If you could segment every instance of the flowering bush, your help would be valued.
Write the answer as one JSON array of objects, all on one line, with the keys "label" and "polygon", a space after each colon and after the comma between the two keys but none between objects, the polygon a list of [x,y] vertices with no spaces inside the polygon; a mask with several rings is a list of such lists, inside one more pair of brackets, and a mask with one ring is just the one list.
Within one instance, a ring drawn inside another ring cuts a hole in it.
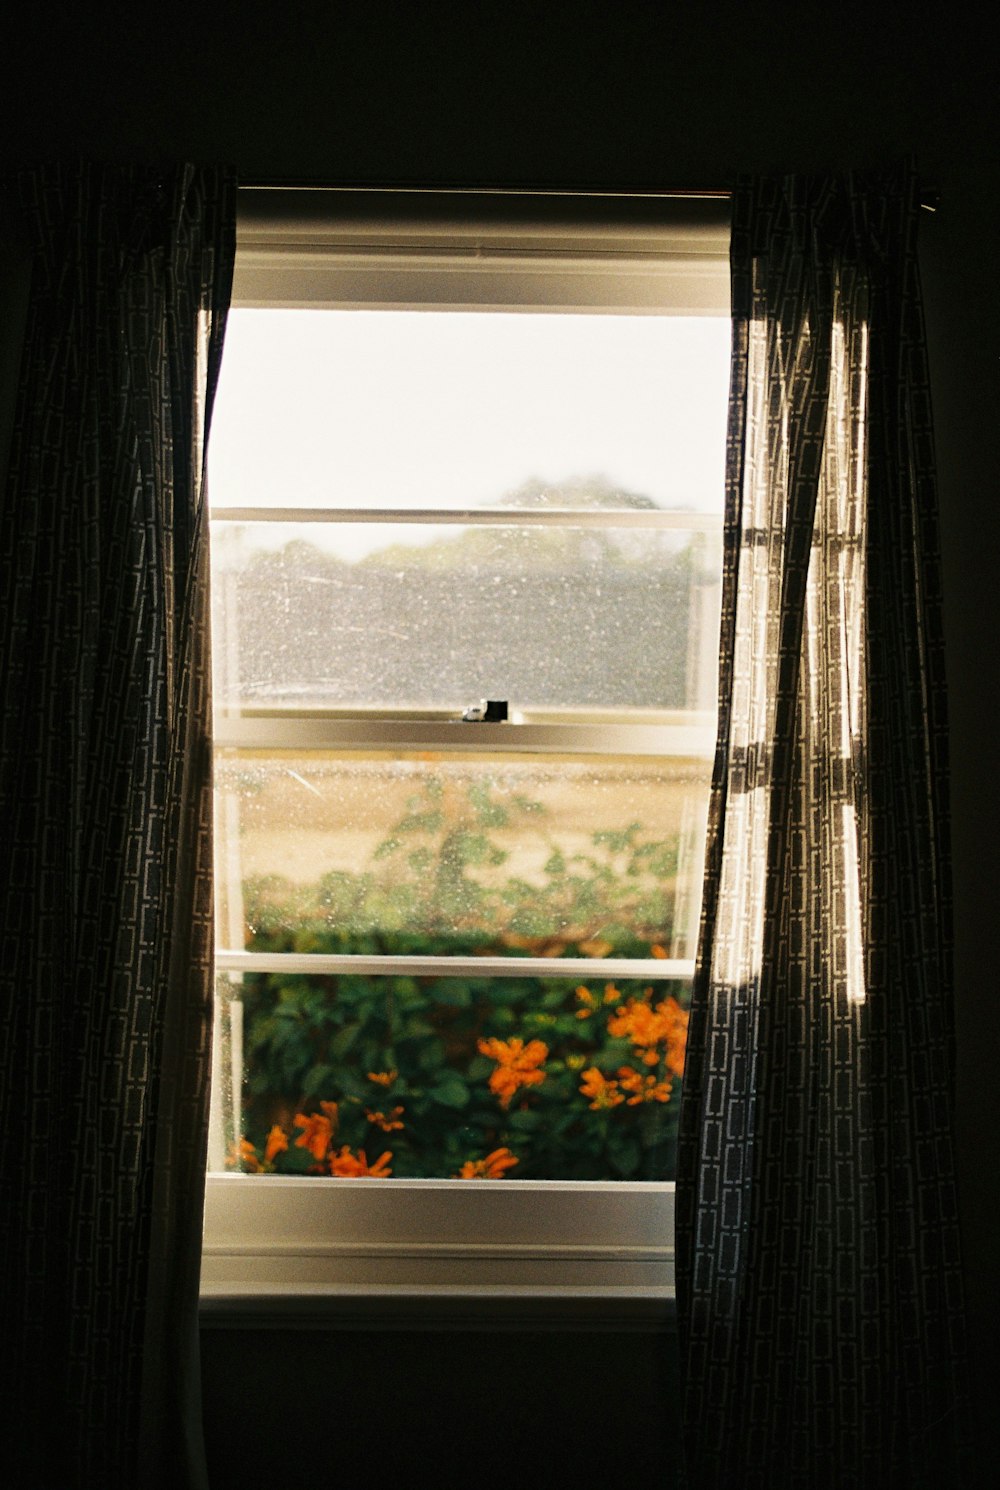
[{"label": "flowering bush", "polygon": [[[501,808],[478,786],[465,814],[443,831],[432,813],[413,808],[373,857],[399,866],[399,845],[426,835],[429,844],[410,854],[406,872],[381,879],[369,866],[352,876],[338,871],[307,893],[274,881],[245,885],[249,947],[254,950],[470,957],[494,953],[551,957],[554,975],[561,956],[594,958],[594,978],[489,976],[410,976],[243,974],[237,991],[243,1007],[245,1082],[242,1133],[231,1135],[230,1165],[246,1172],[382,1177],[657,1179],[672,1177],[687,1022],[685,985],[674,981],[608,983],[600,975],[602,957],[664,957],[671,902],[665,888],[676,867],[676,844],[644,841],[639,826],[594,835],[594,853],[570,860],[554,850],[543,886],[477,878],[468,869],[497,861],[487,829],[500,825]],[[447,919],[440,918],[441,882],[448,888]],[[436,900],[425,895],[425,881],[438,880]]]},{"label": "flowering bush", "polygon": [[[570,980],[317,977],[260,975],[244,979],[244,1000],[270,1004],[270,1011],[249,1022],[255,1046],[245,1107],[248,1129],[231,1148],[230,1164],[244,1172],[429,1177],[663,1178],[672,1175],[680,1078],[683,1071],[687,1016],[674,987],[666,983],[626,990],[610,983],[599,989]],[[297,1090],[275,1086],[273,1066],[297,1079]]]}]

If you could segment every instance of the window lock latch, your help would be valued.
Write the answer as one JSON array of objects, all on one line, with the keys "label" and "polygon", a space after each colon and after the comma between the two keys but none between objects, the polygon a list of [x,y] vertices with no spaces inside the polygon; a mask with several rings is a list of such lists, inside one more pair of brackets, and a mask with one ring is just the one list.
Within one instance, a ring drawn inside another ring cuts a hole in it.
[{"label": "window lock latch", "polygon": [[464,709],[461,716],[463,722],[504,722],[508,720],[508,700],[488,700],[482,699],[478,704],[472,705]]}]

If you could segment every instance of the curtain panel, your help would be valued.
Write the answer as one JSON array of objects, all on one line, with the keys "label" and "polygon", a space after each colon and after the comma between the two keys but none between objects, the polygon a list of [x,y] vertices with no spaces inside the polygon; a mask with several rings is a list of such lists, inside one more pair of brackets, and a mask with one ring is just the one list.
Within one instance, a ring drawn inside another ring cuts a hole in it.
[{"label": "curtain panel", "polygon": [[0,1455],[5,1484],[47,1488],[203,1486],[197,1316],[211,1009],[211,839],[205,444],[218,372],[235,245],[235,182],[226,170],[84,164],[37,168],[0,182],[2,223],[28,265],[30,283],[5,486],[0,494],[0,1083],[0,1287],[7,1426]]},{"label": "curtain panel", "polygon": [[678,1173],[677,1240],[686,1455],[691,1490],[954,1486],[968,1483],[960,1262],[952,1145],[953,1057],[946,735],[931,419],[915,251],[918,199],[912,168],[872,179],[742,181],[734,194],[732,244],[733,325],[718,746],[712,792],[702,924],[689,1033]]}]

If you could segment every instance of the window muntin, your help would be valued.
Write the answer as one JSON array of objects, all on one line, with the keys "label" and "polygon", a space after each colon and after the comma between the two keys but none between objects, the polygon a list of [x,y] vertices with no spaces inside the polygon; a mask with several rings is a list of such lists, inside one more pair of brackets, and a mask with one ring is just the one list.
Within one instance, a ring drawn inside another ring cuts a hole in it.
[{"label": "window muntin", "polygon": [[[404,749],[407,743],[420,745],[419,733],[438,728],[455,728],[456,722],[451,715],[455,695],[464,684],[453,684],[450,693],[447,688],[437,697],[425,693],[423,699],[413,695],[403,703],[397,698],[395,708],[378,707],[382,700],[368,701],[368,708],[346,705],[344,699],[332,700],[315,691],[304,708],[301,694],[297,705],[290,697],[250,698],[241,695],[240,687],[231,687],[233,675],[239,676],[238,664],[226,679],[217,699],[223,700],[216,734],[227,746],[253,744],[274,747],[272,735],[277,720],[301,733],[295,743],[328,744],[327,734],[341,732],[340,748],[344,738],[359,744],[358,734],[376,725],[376,733],[392,736],[394,749]],[[553,272],[558,272],[558,265],[538,247],[530,250],[535,256],[530,263],[521,256],[515,264],[512,254],[503,266],[506,273],[497,270],[499,259],[496,255],[492,263],[463,264],[461,283],[464,289],[478,280],[479,294],[474,303],[492,303],[508,309],[513,300],[522,311],[527,305],[536,310],[544,298],[537,293],[540,282],[547,279],[551,290]],[[623,719],[630,711],[614,701],[603,709],[591,699],[584,701],[583,707],[572,707],[576,700],[556,703],[546,716],[545,707],[528,708],[523,714],[523,721],[512,725],[512,731],[520,731],[518,742],[522,749],[529,744],[529,734],[534,748],[538,748],[539,732],[567,727],[567,715],[571,722],[569,726],[585,734],[589,727],[608,727],[620,731],[631,727],[639,734],[649,723],[649,705],[646,699],[646,720],[638,724],[640,705],[633,704],[631,721]],[[240,491],[238,503],[229,493],[227,510],[220,514],[223,518],[244,524],[261,519],[272,524],[275,532],[279,521],[285,516],[296,519],[315,517],[319,519],[313,531],[318,534],[331,517],[343,533],[349,524],[354,524],[359,532],[367,512],[364,508],[349,507],[342,501],[340,512],[330,511],[329,484],[294,504],[301,510],[289,510],[294,497],[287,491],[282,495],[289,508],[278,503],[268,506],[274,495],[273,484],[266,500],[247,501],[245,489]],[[714,691],[714,670],[712,666],[714,641],[712,636],[698,668],[686,667],[687,691],[680,708],[667,715],[661,706],[658,723],[662,731],[656,749],[662,752],[666,740],[666,757],[675,754],[681,736],[696,731],[699,736],[698,754],[702,771],[710,748],[711,726],[709,717],[704,710],[699,713],[691,707],[694,702],[704,703],[710,690]],[[294,253],[289,256],[297,277],[284,303],[309,304],[309,295],[315,295],[317,285],[322,283],[327,304],[350,304],[356,289],[358,272],[366,276],[369,290],[373,289],[371,256],[360,255],[363,265],[345,266],[342,254],[340,269],[335,269],[331,280],[329,255],[300,252],[297,259]],[[451,264],[452,273],[442,278],[440,266],[429,265],[417,255],[404,264],[398,262],[398,255],[390,264],[383,247],[375,251],[382,254],[378,282],[378,294],[371,297],[384,303],[429,303],[440,297],[443,284],[450,284],[452,291],[459,282],[454,273],[457,264]],[[491,505],[470,513],[467,502],[453,499],[454,505],[449,508],[447,495],[436,509],[426,507],[427,498],[410,490],[404,498],[413,505],[397,513],[408,526],[426,516],[441,527],[428,542],[436,542],[445,532],[444,523],[453,516],[459,517],[466,532],[473,531],[474,538],[477,525],[484,530],[508,528],[507,522],[497,509],[504,501],[503,491],[490,500]],[[688,309],[705,310],[707,300],[713,300],[710,310],[716,314],[721,308],[725,275],[724,260],[718,257],[718,241],[706,254],[703,241],[697,253],[690,255],[683,272],[676,274],[677,284],[683,286],[682,303],[686,295]],[[591,316],[595,310],[595,301],[601,298],[594,293],[595,285],[601,285],[605,294],[610,286],[618,286],[620,299],[620,286],[629,278],[618,263],[609,274],[609,263],[604,259],[596,267],[592,259],[588,274],[578,273],[575,282],[577,292],[583,291],[584,306],[572,305],[573,293],[566,293],[566,284],[573,281],[572,272],[563,277],[561,294],[551,296],[552,301],[574,310],[583,309]],[[658,1184],[653,1186],[639,1185],[618,1186],[613,1196],[605,1187],[586,1186],[585,1204],[589,1207],[595,1204],[599,1192],[611,1205],[628,1204],[630,1195],[637,1205],[646,1203],[639,1198],[647,1192],[669,1200],[669,1187]],[[717,537],[718,517],[708,511],[709,503],[703,498],[687,507],[687,525],[707,547]],[[233,1176],[218,1176],[213,1197],[213,1185],[209,1186],[209,1220],[214,1228],[215,1240],[209,1242],[208,1257],[218,1259],[229,1245],[221,1237],[218,1223],[212,1216],[225,1217],[226,1203],[219,1213],[215,1202],[229,1190]],[[570,516],[563,504],[565,498],[557,495],[554,501],[543,499],[522,523],[522,528],[529,528],[534,524],[555,529]],[[668,551],[671,543],[676,544],[674,534],[685,519],[680,511],[661,508],[649,526],[654,542],[666,543]],[[403,1206],[404,1214],[413,1202],[420,1185],[431,1186],[435,1196],[434,1206],[448,1207],[447,1196],[456,1194],[448,1182],[429,1181],[397,1182],[395,1193],[405,1192],[410,1197]],[[266,287],[269,253],[272,271],[279,255],[266,247],[258,251],[256,263],[250,265],[250,277],[255,278],[251,299],[261,299],[261,283]],[[650,252],[645,265],[647,289],[650,282],[658,285],[659,300],[655,309],[662,310],[664,303],[662,291],[670,276],[663,275],[664,258]],[[295,1181],[278,1181],[293,1212],[296,1205],[296,1194],[313,1212],[327,1205],[319,1200],[319,1192],[306,1182],[311,1197],[306,1201],[303,1192],[295,1190]],[[658,1230],[656,1246],[651,1247],[637,1240],[634,1262],[641,1252],[653,1270],[642,1275],[651,1281],[659,1266],[652,1254],[665,1258],[670,1251],[659,1246],[664,1234]],[[620,510],[620,531],[617,538],[625,537],[626,547],[633,538],[632,524],[646,525],[641,512],[637,520],[635,507],[623,505]],[[719,479],[705,476],[705,492],[714,487],[721,490],[721,420],[719,416],[724,396],[717,400],[716,418],[720,435],[713,457]],[[356,1182],[342,1181],[333,1189],[340,1187],[343,1195],[351,1191],[351,1205],[375,1206],[375,1202],[365,1199],[365,1181],[360,1181],[360,1194]],[[518,1189],[517,1183],[509,1181],[485,1181],[473,1188],[485,1197],[487,1192],[498,1190],[508,1194]],[[234,962],[240,957],[233,949],[234,937],[222,935],[222,940],[230,943],[220,960],[224,966],[231,959],[235,959],[227,976],[239,978],[240,973]],[[604,510],[596,518],[597,526],[613,533],[617,512]],[[589,510],[581,523],[579,512],[576,519],[577,527],[586,530],[595,519],[594,513]],[[708,583],[703,590],[709,597],[702,619],[710,618],[712,606],[711,587]],[[595,1254],[591,1260],[599,1270],[610,1262],[610,1253],[601,1262]],[[525,1201],[529,1201],[528,1190],[535,1188],[528,1182],[521,1182],[521,1192]],[[213,496],[218,504],[220,483],[213,473]],[[466,1238],[464,1256],[468,1259],[476,1244]],[[234,656],[230,637],[226,658],[231,667]],[[325,1235],[319,1249],[326,1257],[330,1251]],[[567,1197],[577,1187],[564,1185],[560,1192]],[[546,1204],[552,1203],[553,1189],[540,1182],[550,1199]],[[683,741],[684,752],[691,755],[690,737]],[[428,1256],[426,1238],[421,1244],[425,1263]],[[282,295],[273,296],[273,285],[270,303],[281,303]],[[337,1267],[343,1269],[345,1254],[341,1250]],[[542,751],[553,751],[552,742],[541,745]],[[638,1272],[630,1275],[631,1282],[643,1272],[637,1261]],[[720,375],[718,361],[716,367],[717,395]],[[706,634],[711,634],[711,619],[704,627]],[[492,732],[496,727],[470,726]],[[672,745],[667,738],[671,729],[675,732]],[[644,1211],[644,1226],[648,1226],[650,1216]],[[525,1236],[534,1235],[530,1221]],[[406,295],[400,297],[399,288],[405,285]],[[627,1223],[619,1235],[628,1234],[629,1228]],[[355,276],[355,288],[351,290],[349,282]],[[593,740],[583,749],[595,749]],[[496,1268],[497,1258],[492,1256],[491,1267]],[[605,740],[600,748],[606,753],[608,747]],[[624,1254],[619,1248],[618,1259],[622,1263]],[[711,294],[704,293],[707,285],[712,285]],[[261,1188],[277,1180],[272,1176]],[[562,485],[572,487],[572,480],[567,480]],[[670,307],[675,311],[680,307],[676,302]],[[660,534],[656,530],[657,522],[662,524]],[[233,1254],[231,1246],[227,1254],[232,1261]],[[644,1235],[645,1243],[649,1242],[648,1230]],[[491,687],[489,691],[495,694],[501,691]],[[329,1193],[329,1187],[322,1186],[318,1188]],[[246,270],[247,256],[244,252],[243,261]],[[419,729],[414,734],[414,725],[419,722]],[[692,676],[698,680],[689,687]],[[600,619],[593,624],[600,630]],[[311,506],[312,510],[307,512],[300,509]],[[576,1280],[581,1282],[581,1275],[576,1273]],[[329,552],[329,543],[327,539],[324,545]],[[312,285],[308,295],[303,291]],[[483,734],[483,746],[488,744]],[[209,1263],[209,1277],[213,1265]],[[649,273],[655,264],[655,273]],[[571,495],[570,502],[578,499]],[[570,1268],[567,1277],[574,1271]]]}]

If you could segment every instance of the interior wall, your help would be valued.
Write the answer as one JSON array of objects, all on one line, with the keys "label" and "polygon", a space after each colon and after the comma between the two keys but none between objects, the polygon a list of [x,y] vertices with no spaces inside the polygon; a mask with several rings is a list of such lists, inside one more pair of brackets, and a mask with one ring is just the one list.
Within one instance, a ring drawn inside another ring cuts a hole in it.
[{"label": "interior wall", "polygon": [[[926,0],[822,8],[780,3],[683,5],[629,0],[465,5],[374,0],[365,3],[134,7],[37,4],[6,20],[0,49],[0,167],[67,155],[232,161],[245,179],[352,183],[630,188],[726,186],[739,171],[872,167],[912,154],[940,209],[925,224],[923,258],[939,459],[952,739],[961,1205],[975,1370],[987,1431],[995,1434],[1000,1293],[996,1260],[1000,1235],[996,1114],[991,1103],[998,1064],[995,943],[997,866],[996,687],[1000,321],[994,264],[998,241],[995,22],[964,15],[952,34],[942,6]],[[580,1376],[600,1353],[569,1349],[561,1400],[566,1423]],[[438,1336],[434,1367],[457,1383],[468,1365],[464,1349]],[[223,1371],[224,1348],[215,1342],[207,1355],[207,1372]],[[233,1341],[225,1372],[242,1360],[243,1343]],[[275,1337],[274,1373],[290,1369]]]},{"label": "interior wall", "polygon": [[296,1484],[329,1482],[341,1486],[431,1484],[435,1490],[556,1490],[630,1482],[667,1490],[681,1490],[676,1342],[645,1334],[454,1333],[208,1330],[202,1334],[202,1356],[209,1479],[212,1490],[249,1490],[286,1484],[292,1466]]}]

